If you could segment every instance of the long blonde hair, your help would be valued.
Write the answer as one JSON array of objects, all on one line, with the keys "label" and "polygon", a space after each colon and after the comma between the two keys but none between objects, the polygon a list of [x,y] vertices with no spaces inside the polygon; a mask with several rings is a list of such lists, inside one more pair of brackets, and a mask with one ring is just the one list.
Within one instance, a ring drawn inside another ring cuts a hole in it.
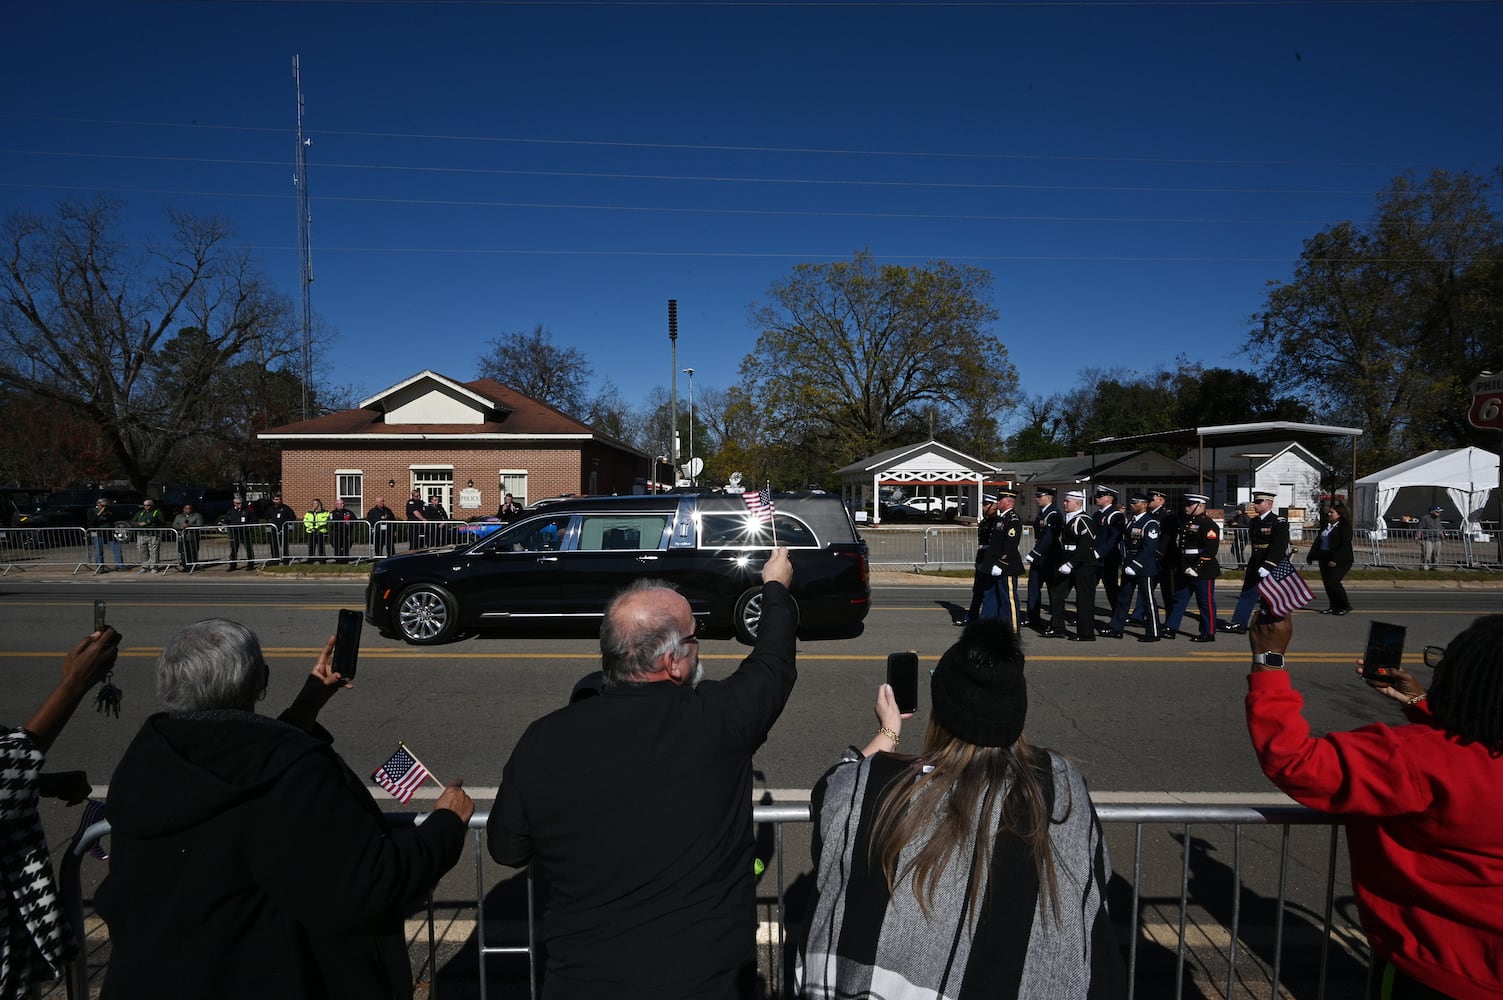
[{"label": "long blonde hair", "polygon": [[[882,791],[869,850],[869,862],[884,873],[890,895],[907,878],[923,915],[929,916],[942,875],[954,858],[974,837],[975,849],[971,852],[967,919],[972,924],[986,885],[996,834],[1004,831],[1017,837],[1027,846],[1049,911],[1058,919],[1058,888],[1050,833],[1053,779],[1051,754],[1028,744],[1021,735],[1011,747],[983,747],[958,738],[931,719],[922,753],[909,759],[908,771]],[[922,837],[933,826],[932,832],[905,867],[899,871],[899,856],[904,847]],[[994,812],[997,796],[1002,796],[998,830],[976,829]]]}]

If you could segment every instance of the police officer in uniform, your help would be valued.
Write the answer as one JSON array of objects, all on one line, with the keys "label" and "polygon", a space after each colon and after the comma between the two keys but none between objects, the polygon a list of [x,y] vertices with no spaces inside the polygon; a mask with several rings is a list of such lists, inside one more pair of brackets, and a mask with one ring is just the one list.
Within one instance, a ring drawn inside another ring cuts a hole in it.
[{"label": "police officer in uniform", "polygon": [[1027,625],[1043,633],[1046,628],[1042,615],[1043,588],[1054,577],[1054,571],[1062,560],[1059,544],[1059,534],[1063,524],[1063,516],[1054,503],[1056,490],[1045,485],[1035,489],[1035,499],[1040,507],[1034,523],[1034,546],[1025,558],[1029,571],[1027,590]]},{"label": "police officer in uniform", "polygon": [[1019,551],[1023,523],[1014,509],[1017,494],[1010,489],[999,490],[996,506],[997,521],[990,535],[988,545],[978,562],[978,573],[985,572],[988,583],[981,616],[1000,618],[1016,632],[1019,627],[1017,581],[1022,572],[1023,564]]},{"label": "police officer in uniform", "polygon": [[1095,549],[1098,565],[1098,574],[1105,598],[1105,607],[1114,611],[1117,605],[1123,555],[1123,535],[1126,524],[1126,516],[1116,505],[1117,492],[1109,487],[1097,486],[1094,492],[1096,509],[1093,515],[1096,540]]},{"label": "police officer in uniform", "polygon": [[1257,584],[1290,553],[1290,540],[1287,520],[1278,516],[1273,509],[1277,494],[1265,491],[1253,491],[1254,512],[1248,529],[1249,555],[1241,591],[1231,622],[1223,629],[1230,633],[1245,633],[1258,599]]},{"label": "police officer in uniform", "polygon": [[1122,638],[1135,598],[1144,610],[1145,633],[1138,642],[1159,642],[1160,635],[1156,596],[1159,565],[1160,521],[1148,513],[1149,498],[1146,492],[1138,491],[1129,495],[1128,501],[1131,513],[1124,535],[1123,583],[1113,617],[1107,625],[1097,630],[1099,635]]},{"label": "police officer in uniform", "polygon": [[1193,591],[1201,619],[1200,632],[1189,641],[1199,643],[1214,642],[1216,625],[1214,598],[1215,579],[1220,575],[1217,554],[1219,542],[1219,530],[1216,524],[1206,513],[1209,496],[1187,492],[1184,499],[1185,517],[1177,538],[1177,561],[1175,602],[1165,621],[1164,635],[1176,635]]},{"label": "police officer in uniform", "polygon": [[[1064,502],[1064,525],[1060,532],[1062,558],[1050,583],[1051,623],[1044,636],[1064,636],[1071,641],[1095,641],[1094,598],[1097,573],[1094,524],[1093,518],[1084,512],[1085,500],[1084,491],[1067,491]],[[1072,589],[1075,595],[1076,615],[1076,630],[1071,632],[1067,629],[1064,608],[1066,596]]]},{"label": "police officer in uniform", "polygon": [[974,560],[974,572],[971,602],[967,614],[954,620],[953,625],[962,626],[980,617],[984,597],[993,580],[985,561],[988,544],[998,520],[997,497],[987,493],[982,499],[982,516],[977,524],[977,549]]}]

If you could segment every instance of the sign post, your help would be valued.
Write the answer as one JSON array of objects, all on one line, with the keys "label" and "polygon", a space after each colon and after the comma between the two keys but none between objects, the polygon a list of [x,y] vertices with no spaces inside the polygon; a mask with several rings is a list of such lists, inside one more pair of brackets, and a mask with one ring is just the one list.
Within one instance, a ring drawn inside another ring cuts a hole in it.
[{"label": "sign post", "polygon": [[[1493,429],[1499,431],[1499,455],[1503,459],[1503,374],[1484,371],[1471,385],[1473,397],[1468,416],[1469,424],[1480,429]],[[1500,460],[1498,485],[1493,498],[1499,506],[1499,519],[1494,528],[1494,536],[1498,546],[1497,566],[1503,567],[1503,460]]]}]

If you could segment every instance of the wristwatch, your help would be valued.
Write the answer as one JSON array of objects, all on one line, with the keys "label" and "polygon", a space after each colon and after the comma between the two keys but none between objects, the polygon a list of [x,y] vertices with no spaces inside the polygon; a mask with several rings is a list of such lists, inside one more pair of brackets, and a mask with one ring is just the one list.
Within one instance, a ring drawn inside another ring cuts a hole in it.
[{"label": "wristwatch", "polygon": [[1252,660],[1254,664],[1277,669],[1283,669],[1285,664],[1285,658],[1283,654],[1275,652],[1266,652],[1253,654]]}]

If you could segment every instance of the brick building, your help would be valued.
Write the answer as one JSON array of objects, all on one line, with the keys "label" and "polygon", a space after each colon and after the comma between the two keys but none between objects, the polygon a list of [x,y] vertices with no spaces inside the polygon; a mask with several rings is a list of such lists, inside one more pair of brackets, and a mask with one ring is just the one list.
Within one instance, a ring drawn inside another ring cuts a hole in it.
[{"label": "brick building", "polygon": [[330,507],[340,498],[359,516],[380,497],[399,514],[413,489],[438,500],[457,519],[494,514],[507,491],[521,504],[565,494],[643,493],[649,471],[647,455],[497,381],[485,379],[461,383],[427,369],[363,401],[358,408],[261,431],[257,436],[282,447],[282,488],[285,502],[301,511],[316,497]]}]

